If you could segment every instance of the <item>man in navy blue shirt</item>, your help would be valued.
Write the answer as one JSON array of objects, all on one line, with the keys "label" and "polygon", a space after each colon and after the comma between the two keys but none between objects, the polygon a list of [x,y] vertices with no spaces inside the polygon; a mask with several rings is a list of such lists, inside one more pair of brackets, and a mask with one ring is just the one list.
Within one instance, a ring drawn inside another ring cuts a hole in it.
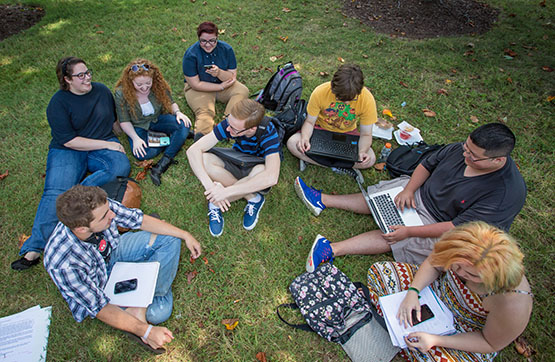
[{"label": "man in navy blue shirt", "polygon": [[[223,233],[224,221],[221,213],[227,211],[233,201],[243,198],[247,200],[243,221],[243,227],[247,230],[251,230],[255,227],[258,220],[259,212],[265,201],[264,195],[268,192],[270,187],[277,183],[280,171],[281,153],[281,143],[275,126],[270,122],[263,131],[257,133],[265,112],[264,107],[253,100],[243,99],[233,107],[230,114],[208,134],[196,142],[188,149],[187,154],[191,168],[206,190],[204,194],[209,202],[209,230],[213,236],[219,236]],[[230,138],[236,140],[232,150],[228,149],[213,148],[219,141]]]},{"label": "man in navy blue shirt", "polygon": [[237,64],[234,52],[231,46],[225,42],[218,39],[218,29],[216,25],[210,22],[202,22],[197,29],[197,34],[199,41],[190,46],[184,54],[182,65],[185,78],[184,90],[187,102],[195,114],[195,140],[213,130],[214,122],[216,101],[227,103],[225,114],[229,114],[232,107],[240,100],[248,98],[249,92],[247,87],[236,80],[237,72]]}]

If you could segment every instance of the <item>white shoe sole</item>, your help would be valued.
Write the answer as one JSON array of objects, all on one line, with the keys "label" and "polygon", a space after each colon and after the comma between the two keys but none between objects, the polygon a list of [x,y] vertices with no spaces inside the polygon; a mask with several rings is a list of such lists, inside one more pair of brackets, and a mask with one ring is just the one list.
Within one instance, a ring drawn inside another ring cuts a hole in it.
[{"label": "white shoe sole", "polygon": [[299,178],[298,176],[295,180],[294,187],[296,192],[298,196],[305,205],[311,212],[314,216],[319,216],[320,212],[321,213],[322,209],[314,207],[307,199],[304,194],[303,190],[298,180]]},{"label": "white shoe sole", "polygon": [[256,224],[257,224],[260,213],[261,210],[265,202],[265,198],[259,208],[258,210],[256,218],[254,222],[251,226],[247,227],[243,224],[244,229],[249,231],[255,228]]},{"label": "white shoe sole", "polygon": [[315,239],[313,243],[310,251],[308,255],[305,267],[307,272],[312,273],[316,268],[314,265],[312,258],[313,252],[318,240],[323,237],[322,235],[318,234]]}]

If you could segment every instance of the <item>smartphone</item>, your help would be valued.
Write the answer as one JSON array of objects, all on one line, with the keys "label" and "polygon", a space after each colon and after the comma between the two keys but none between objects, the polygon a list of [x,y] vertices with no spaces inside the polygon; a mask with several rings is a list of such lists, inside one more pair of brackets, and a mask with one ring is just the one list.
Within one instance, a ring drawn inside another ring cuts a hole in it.
[{"label": "smartphone", "polygon": [[205,70],[206,69],[208,69],[212,68],[213,65],[204,65]]},{"label": "smartphone", "polygon": [[412,318],[413,326],[421,323],[434,317],[433,313],[427,304],[423,304],[421,307],[421,318],[420,323],[418,320],[416,314],[416,310],[412,310]]},{"label": "smartphone", "polygon": [[137,287],[138,282],[137,278],[133,278],[135,279],[131,279],[123,281],[117,282],[114,287],[114,294],[118,294],[127,292],[135,290]]}]

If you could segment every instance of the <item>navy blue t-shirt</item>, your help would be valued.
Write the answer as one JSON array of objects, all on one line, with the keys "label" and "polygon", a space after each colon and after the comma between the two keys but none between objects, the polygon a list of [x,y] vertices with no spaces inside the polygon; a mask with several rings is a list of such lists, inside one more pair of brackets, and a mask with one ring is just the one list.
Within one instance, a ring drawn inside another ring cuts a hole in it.
[{"label": "navy blue t-shirt", "polygon": [[198,41],[189,47],[185,52],[182,63],[183,74],[188,77],[193,77],[198,75],[200,81],[215,83],[221,83],[221,80],[208,74],[204,68],[204,65],[210,65],[214,64],[223,70],[233,70],[237,68],[236,58],[233,50],[231,46],[225,42],[218,40],[217,44],[213,51],[210,53],[205,52],[200,46]]},{"label": "navy blue t-shirt", "polygon": [[112,130],[113,124],[116,120],[115,103],[111,92],[105,85],[96,82],[92,82],[92,88],[90,92],[82,95],[77,95],[69,91],[58,90],[51,99],[46,111],[51,130],[52,139],[49,148],[68,149],[63,145],[77,136],[100,140],[107,140],[115,136]]},{"label": "navy blue t-shirt", "polygon": [[432,174],[420,188],[422,200],[426,208],[437,221],[450,221],[456,226],[471,221],[483,221],[502,229],[508,231],[515,217],[520,211],[524,204],[526,196],[526,185],[513,160],[508,156],[505,165],[500,169],[492,173],[471,177],[464,176],[464,172],[467,167],[464,160],[462,143],[453,143],[445,146],[420,163]]},{"label": "navy blue t-shirt", "polygon": [[226,118],[216,126],[213,130],[216,137],[219,141],[226,139],[234,139],[235,141],[233,148],[238,151],[247,154],[261,157],[265,157],[274,153],[279,152],[281,158],[281,144],[279,141],[278,134],[276,128],[271,121],[268,125],[265,132],[261,137],[260,145],[257,149],[257,136],[249,137],[244,136],[232,137],[231,135],[227,130],[229,124],[227,118]]}]

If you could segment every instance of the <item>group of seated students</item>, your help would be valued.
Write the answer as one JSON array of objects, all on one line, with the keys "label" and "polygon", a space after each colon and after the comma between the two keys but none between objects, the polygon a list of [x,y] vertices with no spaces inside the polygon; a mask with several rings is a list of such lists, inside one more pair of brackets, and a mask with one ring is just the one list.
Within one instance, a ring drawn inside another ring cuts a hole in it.
[{"label": "group of seated students", "polygon": [[[154,353],[164,353],[163,346],[174,338],[170,330],[155,326],[169,319],[173,306],[172,284],[178,268],[182,239],[194,258],[201,256],[201,244],[187,231],[108,198],[101,186],[130,172],[130,162],[112,129],[118,119],[137,160],[150,159],[164,152],[149,174],[154,184],[160,186],[161,176],[173,162],[189,134],[191,122],[172,99],[170,87],[155,64],[143,58],[129,62],[115,86],[115,98],[105,85],[91,81],[92,72],[81,58],[65,57],[58,62],[56,71],[60,87],[46,108],[52,136],[48,154],[44,192],[37,211],[31,236],[20,249],[21,258],[11,264],[14,270],[25,270],[37,264],[44,249],[44,266],[62,294],[77,323],[91,316],[125,332]],[[515,240],[506,233],[525,202],[526,186],[510,154],[515,144],[515,136],[504,124],[492,123],[476,128],[465,141],[447,145],[420,163],[412,175],[381,182],[368,188],[368,194],[403,185],[404,189],[394,200],[400,209],[414,208],[423,220],[424,226],[395,226],[389,234],[375,229],[334,244],[318,234],[310,250],[305,269],[312,273],[320,264],[348,254],[377,254],[392,251],[395,262],[376,263],[367,271],[371,298],[379,314],[378,296],[409,289],[398,315],[401,323],[413,324],[412,309],[420,316],[419,292],[429,284],[455,315],[457,335],[440,336],[419,332],[407,336],[408,349],[402,351],[406,360],[488,361],[524,331],[532,310],[532,293],[524,274],[523,257]],[[195,115],[195,142],[186,150],[190,166],[202,185],[208,204],[209,232],[219,237],[224,231],[223,215],[235,200],[246,199],[242,227],[251,231],[256,225],[267,193],[278,181],[282,157],[280,141],[272,122],[260,133],[259,127],[265,112],[262,105],[248,98],[248,88],[236,80],[237,66],[232,47],[219,39],[215,24],[206,21],[197,28],[198,41],[187,49],[183,59],[186,99]],[[342,65],[331,80],[314,89],[307,107],[308,116],[300,131],[288,139],[287,148],[303,162],[326,165],[329,161],[307,155],[314,126],[330,131],[360,133],[359,163],[337,167],[365,169],[373,165],[372,125],[377,120],[375,100],[365,87],[362,72],[357,65]],[[111,304],[103,290],[115,262],[160,261],[160,268],[154,300],[148,308],[121,308]],[[362,194],[342,195],[324,194],[297,177],[293,185],[298,197],[316,217],[326,208],[338,208],[368,215],[370,211]],[[148,130],[168,133],[171,143],[165,148],[148,147]],[[227,102],[225,119],[214,127],[215,101]],[[233,149],[213,147],[221,140],[234,139]],[[233,153],[251,157],[247,167]],[[142,231],[119,234],[118,226]]]}]

